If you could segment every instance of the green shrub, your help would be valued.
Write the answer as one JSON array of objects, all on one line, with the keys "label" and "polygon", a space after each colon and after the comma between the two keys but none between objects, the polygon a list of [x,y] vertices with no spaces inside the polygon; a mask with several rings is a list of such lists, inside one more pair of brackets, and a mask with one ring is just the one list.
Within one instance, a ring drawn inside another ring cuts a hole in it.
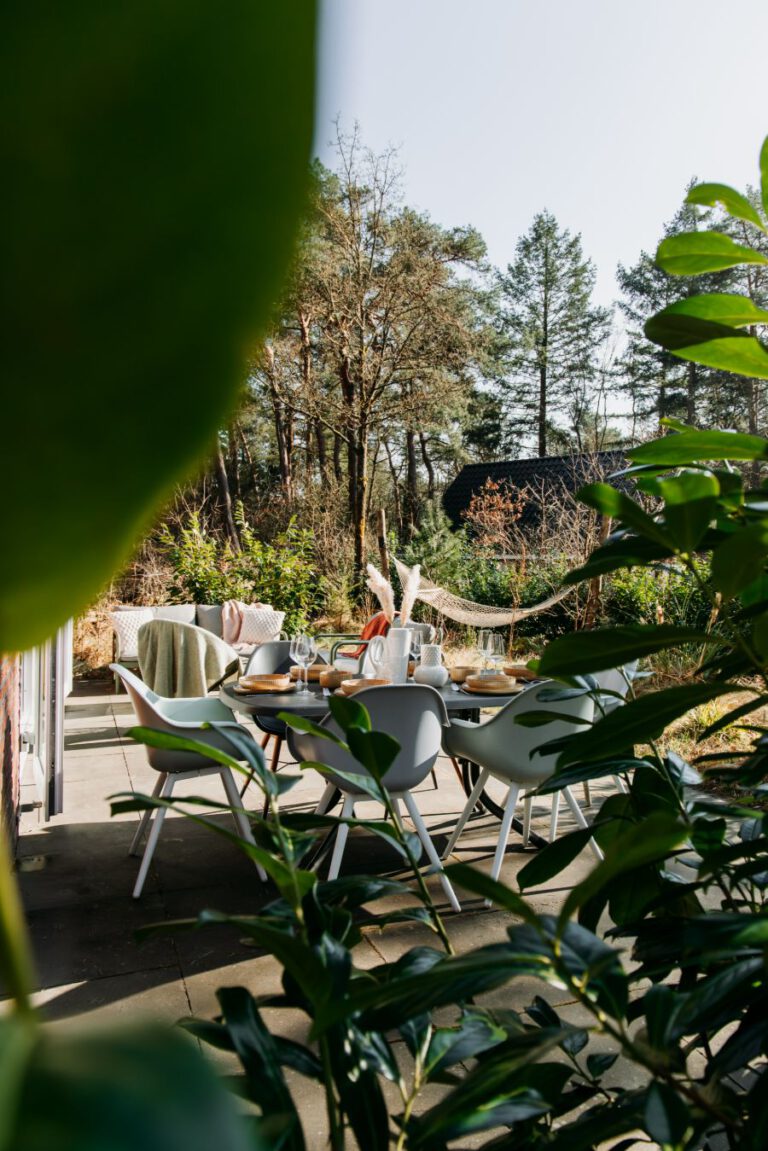
[{"label": "green shrub", "polygon": [[173,570],[171,597],[178,602],[219,603],[229,599],[270,603],[277,610],[285,612],[284,629],[290,632],[306,627],[321,605],[322,585],[314,565],[314,542],[311,532],[297,527],[292,521],[286,530],[269,542],[259,539],[239,511],[241,550],[236,551],[231,544],[206,531],[197,512],[192,512],[175,538],[166,526],[161,533],[161,544]]}]

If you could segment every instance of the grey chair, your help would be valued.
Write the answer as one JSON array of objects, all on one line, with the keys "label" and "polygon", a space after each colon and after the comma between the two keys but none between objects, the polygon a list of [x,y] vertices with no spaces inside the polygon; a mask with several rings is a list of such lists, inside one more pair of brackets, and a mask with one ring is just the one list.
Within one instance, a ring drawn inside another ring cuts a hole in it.
[{"label": "grey chair", "polygon": [[[130,671],[118,664],[112,664],[109,669],[122,680],[131,699],[140,725],[204,743],[239,758],[232,745],[222,732],[202,726],[213,722],[251,738],[246,728],[233,720],[232,711],[217,699],[208,697],[182,698],[167,698],[159,696]],[[229,767],[195,752],[157,748],[144,745],[149,763],[159,774],[152,796],[170,800],[177,782],[212,775],[219,775],[239,835],[253,844],[254,839],[247,817],[242,809],[236,786]],[[142,839],[152,823],[133,893],[134,898],[140,897],[162,828],[167,808],[148,808],[143,814],[128,853],[137,854]],[[258,865],[259,877],[265,882],[267,877],[262,867]]]},{"label": "grey chair", "polygon": [[[260,646],[249,657],[244,674],[249,675],[287,673],[293,664],[290,655],[291,640],[268,641]],[[266,750],[269,740],[275,738],[270,767],[273,772],[277,770],[281,748],[286,736],[286,726],[284,722],[272,717],[254,716],[253,720],[258,729],[264,734],[261,744],[262,749]],[[313,662],[322,664],[326,662],[319,654]],[[243,786],[243,793],[250,782],[250,777]]]},{"label": "grey chair", "polygon": [[[401,818],[401,801],[410,816],[427,857],[438,873],[445,892],[453,909],[459,911],[461,906],[445,873],[411,791],[430,773],[440,751],[442,734],[449,721],[443,698],[433,688],[423,685],[389,685],[359,690],[354,697],[369,710],[373,730],[386,732],[400,743],[400,751],[382,781],[391,799],[397,818]],[[290,730],[287,743],[298,762],[319,762],[349,774],[366,777],[368,773],[362,765],[336,744],[315,736]],[[343,819],[354,818],[356,803],[371,798],[348,779],[332,776],[316,810],[318,814],[325,814],[339,790],[344,794]],[[337,878],[348,836],[348,825],[342,823],[339,827],[329,870],[329,879]],[[341,734],[330,715],[322,723],[334,732]]]},{"label": "grey chair", "polygon": [[[494,776],[508,786],[502,820],[491,872],[492,879],[498,879],[518,798],[523,789],[532,790],[549,778],[555,770],[557,755],[536,753],[536,749],[546,742],[573,733],[579,722],[589,723],[593,715],[593,700],[588,696],[553,703],[541,698],[553,684],[545,683],[528,689],[483,724],[454,720],[444,734],[443,746],[447,754],[468,759],[480,765],[480,774],[444,852],[444,858],[452,851],[490,776]],[[550,711],[568,714],[577,721],[576,727],[558,719],[542,727],[528,728],[515,723],[516,717],[528,711]],[[588,825],[569,787],[564,787],[562,792],[578,825],[584,828]],[[530,827],[531,799],[529,795],[525,805],[523,840],[527,843]],[[556,809],[553,804],[553,817],[549,837],[554,838],[556,828]],[[599,859],[604,856],[593,839],[589,843]]]}]

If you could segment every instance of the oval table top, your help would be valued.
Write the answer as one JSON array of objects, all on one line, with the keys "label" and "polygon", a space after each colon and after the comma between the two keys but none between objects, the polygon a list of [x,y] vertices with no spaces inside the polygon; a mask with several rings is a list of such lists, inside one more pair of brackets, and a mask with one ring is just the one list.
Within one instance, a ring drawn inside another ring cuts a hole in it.
[{"label": "oval table top", "polygon": [[[281,693],[243,693],[235,689],[235,684],[225,684],[220,690],[220,700],[233,710],[248,715],[274,716],[283,711],[310,718],[320,719],[329,712],[328,695],[317,685],[310,684],[310,692],[301,694],[297,690]],[[518,685],[513,692],[503,694],[470,692],[450,684],[439,690],[449,714],[476,712],[483,708],[501,708],[532,684]],[[360,696],[364,703],[364,690]]]}]

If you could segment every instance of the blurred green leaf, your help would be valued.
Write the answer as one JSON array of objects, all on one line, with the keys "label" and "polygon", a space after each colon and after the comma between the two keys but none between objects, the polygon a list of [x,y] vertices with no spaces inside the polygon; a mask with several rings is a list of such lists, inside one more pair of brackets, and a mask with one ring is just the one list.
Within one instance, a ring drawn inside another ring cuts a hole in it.
[{"label": "blurred green leaf", "polygon": [[344,732],[348,733],[350,728],[357,728],[370,732],[371,726],[369,713],[362,703],[357,700],[348,697],[332,695],[329,699],[329,709],[335,721]]},{"label": "blurred green leaf", "polygon": [[730,536],[713,551],[711,563],[711,573],[714,586],[728,600],[748,587],[763,574],[768,552],[768,520],[761,520],[739,529]]},{"label": "blurred green leaf", "polygon": [[753,224],[765,232],[762,220],[750,201],[741,193],[727,185],[718,183],[702,183],[693,186],[689,191],[685,203],[711,207],[720,205],[733,217]]},{"label": "blurred green leaf", "polygon": [[[125,7],[93,3],[47,4],[44,13],[13,0],[4,13],[0,55],[4,107],[2,216],[4,227],[3,347],[5,368],[4,459],[10,474],[24,477],[3,502],[2,536],[25,545],[4,548],[0,565],[0,650],[23,650],[47,638],[56,627],[92,600],[147,530],[156,509],[210,448],[243,383],[246,348],[265,331],[290,254],[305,195],[313,127],[315,12],[313,0],[287,5],[232,0],[223,14],[205,0],[139,0]],[[36,466],[29,467],[29,434],[34,438]]]},{"label": "blurred green leaf", "polygon": [[591,630],[587,632],[576,632],[557,638],[549,643],[539,662],[539,669],[542,675],[576,675],[606,670],[656,652],[685,643],[702,643],[711,637],[695,629],[673,625],[627,625],[619,627]]},{"label": "blurred green leaf", "polygon": [[751,333],[683,315],[659,315],[649,318],[643,328],[648,339],[661,346],[680,358],[714,368],[763,379],[768,378],[768,351]]},{"label": "blurred green leaf", "polygon": [[768,264],[768,258],[751,248],[737,243],[722,233],[705,231],[681,233],[669,237],[662,241],[656,253],[656,265],[671,275],[691,276],[723,270],[745,264]]},{"label": "blurred green leaf", "polygon": [[677,433],[626,450],[627,457],[638,463],[659,465],[680,466],[700,461],[731,460],[758,460],[768,458],[768,441],[758,436],[713,430]]},{"label": "blurred green leaf", "polygon": [[220,1080],[188,1038],[167,1028],[145,1026],[112,1028],[101,1032],[70,1034],[40,1028],[35,1048],[19,1087],[13,1112],[5,1115],[3,1151],[183,1151],[255,1151],[265,1145],[253,1139]]},{"label": "blurred green leaf", "polygon": [[763,142],[761,149],[759,158],[761,178],[761,197],[764,212],[768,213],[768,137],[766,137]]},{"label": "blurred green leaf", "polygon": [[371,774],[377,781],[381,780],[392,765],[400,752],[400,745],[395,738],[384,732],[365,731],[355,727],[350,727],[347,731],[347,738],[350,750],[353,755]]}]

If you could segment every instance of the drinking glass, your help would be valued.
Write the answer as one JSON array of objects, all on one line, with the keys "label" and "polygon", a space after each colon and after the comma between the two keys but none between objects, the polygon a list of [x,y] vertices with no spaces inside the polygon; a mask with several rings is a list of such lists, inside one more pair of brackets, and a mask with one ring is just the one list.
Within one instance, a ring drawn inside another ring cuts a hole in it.
[{"label": "drinking glass", "polygon": [[305,694],[309,693],[308,677],[308,668],[315,656],[316,652],[316,643],[313,637],[303,633],[296,636],[296,647],[295,652],[297,661],[304,674],[304,678],[300,679],[299,694]]},{"label": "drinking glass", "polygon": [[421,655],[422,638],[422,634],[420,630],[412,629],[413,633],[411,640],[411,658],[418,663]]},{"label": "drinking glass", "polygon": [[506,644],[505,637],[499,633],[492,632],[490,635],[490,642],[488,648],[488,654],[490,662],[492,663],[497,673],[506,658]]},{"label": "drinking glass", "polygon": [[491,641],[492,629],[479,629],[477,635],[476,647],[482,659],[482,672],[487,671],[488,657],[488,651]]}]

